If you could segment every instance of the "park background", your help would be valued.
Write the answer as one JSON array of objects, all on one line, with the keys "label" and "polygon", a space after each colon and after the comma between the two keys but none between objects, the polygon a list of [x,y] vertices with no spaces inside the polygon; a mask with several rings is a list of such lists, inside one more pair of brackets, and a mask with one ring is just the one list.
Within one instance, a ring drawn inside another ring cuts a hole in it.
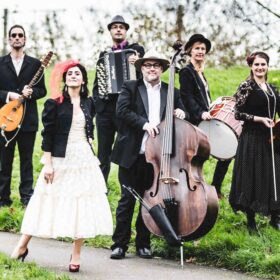
[{"label": "park background", "polygon": [[[143,44],[146,50],[153,47],[169,58],[172,53],[171,45],[177,38],[185,41],[194,33],[201,33],[211,40],[213,44],[212,49],[208,56],[205,74],[208,80],[213,101],[220,96],[229,96],[233,95],[239,83],[248,77],[249,71],[245,64],[245,56],[256,50],[265,50],[271,57],[271,68],[268,81],[280,88],[279,54],[280,50],[280,14],[279,1],[231,0],[211,0],[207,1],[197,0],[175,1],[115,1],[111,3],[105,0],[100,3],[96,1],[49,1],[45,4],[29,1],[21,2],[13,0],[6,4],[1,2],[0,6],[2,15],[0,35],[2,39],[1,53],[6,54],[9,50],[7,43],[7,29],[14,24],[21,24],[25,27],[27,35],[26,53],[40,58],[50,49],[56,52],[57,56],[53,63],[69,58],[79,59],[89,70],[89,87],[91,91],[95,72],[95,64],[100,50],[110,46],[111,42],[106,25],[115,14],[122,14],[131,27],[128,33],[129,41]],[[269,279],[280,279],[280,234],[269,226],[267,217],[258,216],[257,220],[259,233],[254,235],[248,235],[245,218],[241,213],[234,214],[228,203],[228,195],[231,183],[232,163],[225,179],[222,190],[225,196],[220,202],[220,210],[218,220],[213,230],[198,241],[184,243],[185,262],[212,265],[229,269],[242,271]],[[19,202],[18,190],[19,180],[19,160],[17,154],[14,163],[12,185],[12,197],[14,202],[11,208],[0,208],[0,231],[19,232],[21,222],[24,211]],[[38,273],[34,267],[27,264],[22,265],[10,260],[5,255],[0,255],[0,276],[7,275],[12,279],[23,279],[28,273],[28,279],[37,279]],[[112,165],[109,183],[109,193],[108,197],[114,217],[120,191],[117,176],[117,166]],[[152,246],[155,256],[174,259],[179,259],[179,251],[168,247],[163,239],[153,237]],[[42,166],[39,159],[42,157],[40,127],[34,153],[34,175],[35,183]],[[87,240],[87,245],[91,246],[109,248],[112,242],[110,237],[99,237]],[[211,158],[205,164],[203,169],[205,181],[211,183],[216,160]],[[46,84],[49,88],[49,79],[52,64],[46,72]],[[135,252],[134,240],[131,240],[130,252]],[[40,113],[45,99],[38,102]],[[42,279],[51,279],[42,272]],[[168,72],[162,78],[168,82]],[[95,140],[93,149],[97,150],[97,144]],[[133,239],[136,234],[133,225]]]}]

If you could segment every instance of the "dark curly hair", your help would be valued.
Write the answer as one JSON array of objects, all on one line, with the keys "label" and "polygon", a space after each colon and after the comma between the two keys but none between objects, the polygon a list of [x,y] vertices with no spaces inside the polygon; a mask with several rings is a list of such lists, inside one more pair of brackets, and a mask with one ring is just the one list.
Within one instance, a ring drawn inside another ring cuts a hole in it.
[{"label": "dark curly hair", "polygon": [[[78,64],[72,67],[78,67],[80,70],[82,74],[84,83],[81,88],[80,92],[80,96],[83,98],[84,98],[88,97],[89,93],[88,86],[87,88],[88,83],[88,79],[87,72],[84,66],[80,64]],[[63,95],[65,96],[69,96],[66,84],[64,85],[63,90]],[[68,70],[63,73],[63,82],[65,83],[66,81],[66,75],[68,71]]]}]

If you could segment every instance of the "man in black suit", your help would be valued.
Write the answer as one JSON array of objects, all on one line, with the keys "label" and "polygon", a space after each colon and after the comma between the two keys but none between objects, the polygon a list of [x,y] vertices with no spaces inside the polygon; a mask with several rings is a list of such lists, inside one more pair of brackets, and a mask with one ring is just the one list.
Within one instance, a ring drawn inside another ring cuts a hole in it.
[{"label": "man in black suit", "polygon": [[20,129],[17,135],[13,132],[7,134],[8,139],[15,137],[6,148],[4,139],[1,135],[1,151],[0,155],[2,168],[0,172],[0,206],[7,206],[11,205],[12,201],[10,197],[11,192],[10,188],[11,180],[12,167],[14,156],[15,145],[18,145],[20,160],[20,184],[19,188],[22,205],[27,205],[33,192],[32,186],[33,184],[33,174],[32,157],[36,134],[38,127],[38,113],[36,100],[45,96],[46,92],[43,76],[33,88],[29,88],[28,85],[41,65],[40,61],[25,54],[24,49],[26,38],[25,31],[23,27],[19,25],[13,25],[9,31],[9,42],[11,49],[10,53],[0,58],[0,106],[3,106],[10,101],[15,100],[22,96],[26,97],[25,107],[26,109],[24,118]]},{"label": "man in black suit", "polygon": [[[144,155],[145,149],[145,144],[148,136],[155,137],[159,132],[157,125],[164,119],[167,99],[168,85],[160,80],[161,75],[168,67],[168,61],[160,57],[158,53],[149,50],[142,59],[138,59],[135,63],[136,68],[141,69],[143,79],[125,82],[117,102],[117,116],[120,121],[120,125],[117,137],[112,154],[112,161],[119,165],[119,176],[120,186],[124,185],[132,187],[142,196],[146,188],[151,186],[153,178],[153,170],[152,165],[147,163]],[[131,224],[135,203],[135,199],[125,188],[121,187],[121,197],[119,201],[116,213],[116,228],[113,237],[113,241],[111,259],[120,259],[124,258],[131,235]],[[152,258],[150,247],[150,234],[142,219],[141,213],[139,210],[136,226],[136,244],[137,254],[143,258]],[[175,90],[174,102],[176,110],[173,113],[180,118],[185,118],[184,107],[180,98],[179,92]]]},{"label": "man in black suit", "polygon": [[[101,165],[100,166],[106,182],[107,182],[110,170],[112,148],[117,130],[118,126],[116,116],[116,102],[119,94],[111,94],[106,98],[102,97],[99,93],[99,89],[97,76],[96,75],[93,90],[93,94],[95,106],[96,114],[97,137],[98,143],[98,157],[100,161]],[[144,48],[136,43],[130,44],[126,39],[126,34],[129,28],[129,24],[127,24],[122,16],[118,15],[117,14],[107,26],[111,36],[113,45],[112,44],[111,50],[114,51],[126,49],[132,49],[136,51],[138,55],[133,55],[129,56],[129,62],[133,64],[139,57],[143,57],[144,53]],[[106,51],[102,51],[99,56],[99,59],[103,57]]]}]

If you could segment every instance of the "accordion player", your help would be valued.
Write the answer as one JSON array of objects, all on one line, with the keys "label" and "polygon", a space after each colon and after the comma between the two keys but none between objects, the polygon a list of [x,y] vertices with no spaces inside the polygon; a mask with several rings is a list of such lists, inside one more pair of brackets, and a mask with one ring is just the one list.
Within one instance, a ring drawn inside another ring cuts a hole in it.
[{"label": "accordion player", "polygon": [[136,51],[132,49],[124,49],[126,50],[110,51],[105,52],[104,56],[98,60],[96,68],[98,84],[98,92],[99,98],[104,99],[108,99],[110,94],[116,94],[120,93],[124,80],[136,80],[136,70],[134,65],[128,62],[128,57],[133,54],[136,54]]}]

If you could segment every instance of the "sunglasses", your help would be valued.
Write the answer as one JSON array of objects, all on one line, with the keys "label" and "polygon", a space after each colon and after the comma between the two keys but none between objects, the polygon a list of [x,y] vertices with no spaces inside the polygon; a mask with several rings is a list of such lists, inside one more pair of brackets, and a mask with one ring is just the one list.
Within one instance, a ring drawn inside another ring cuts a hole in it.
[{"label": "sunglasses", "polygon": [[148,63],[147,64],[143,64],[143,66],[147,69],[151,69],[153,67],[155,69],[159,69],[161,66],[161,64],[157,63],[152,64]]},{"label": "sunglasses", "polygon": [[18,35],[19,38],[23,38],[24,36],[24,34],[22,33],[12,33],[11,36],[12,38],[16,38]]}]

